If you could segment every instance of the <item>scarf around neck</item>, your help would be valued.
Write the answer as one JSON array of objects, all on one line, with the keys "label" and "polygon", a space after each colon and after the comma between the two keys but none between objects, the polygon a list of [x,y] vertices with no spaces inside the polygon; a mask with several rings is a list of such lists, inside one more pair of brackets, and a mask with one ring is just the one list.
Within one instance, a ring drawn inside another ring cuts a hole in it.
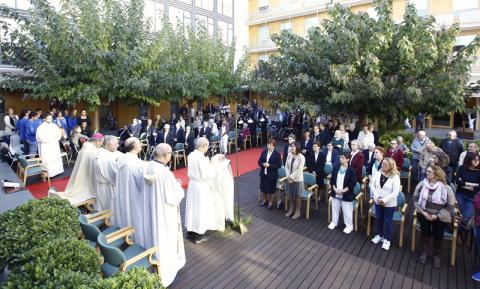
[{"label": "scarf around neck", "polygon": [[431,185],[430,184],[426,178],[422,182],[422,189],[420,193],[419,199],[419,203],[422,208],[425,209],[425,206],[428,199],[430,189],[431,190],[433,191],[432,196],[432,202],[436,204],[442,205],[447,203],[447,190],[446,186],[442,183],[438,181],[435,184]]}]

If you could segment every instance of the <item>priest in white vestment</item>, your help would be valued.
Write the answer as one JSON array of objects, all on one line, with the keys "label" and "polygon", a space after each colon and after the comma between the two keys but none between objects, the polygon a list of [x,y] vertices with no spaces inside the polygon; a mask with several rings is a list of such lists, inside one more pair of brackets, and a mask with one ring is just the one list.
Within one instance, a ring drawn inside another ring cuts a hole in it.
[{"label": "priest in white vestment", "polygon": [[205,234],[207,230],[217,230],[224,231],[225,225],[224,214],[219,214],[224,208],[223,202],[219,203],[221,199],[218,194],[218,190],[214,189],[216,175],[214,167],[210,160],[205,155],[209,147],[209,141],[204,136],[197,140],[196,149],[188,157],[188,171],[189,183],[187,192],[186,203],[185,221],[188,232],[195,232],[195,243],[200,244],[208,239]]},{"label": "priest in white vestment", "polygon": [[118,149],[118,138],[114,136],[108,135],[104,139],[103,148],[99,149],[96,155],[96,158],[93,178],[95,179],[94,184],[96,196],[96,202],[95,206],[98,211],[109,210],[113,210],[115,191],[117,168],[117,160],[124,155]]},{"label": "priest in white vestment", "polygon": [[172,154],[172,149],[170,145],[163,143],[156,145],[154,153],[155,160],[148,162],[145,173],[144,202],[143,206],[144,236],[145,244],[141,244],[146,248],[157,247],[156,257],[159,263],[161,282],[165,287],[169,286],[173,281],[177,273],[186,263],[180,212],[179,204],[184,197],[184,191],[180,184],[168,167]]},{"label": "priest in white vestment", "polygon": [[126,152],[123,157],[119,158],[117,162],[118,168],[116,179],[116,194],[114,200],[114,206],[113,213],[115,222],[117,226],[122,227],[132,226],[135,230],[134,235],[134,241],[140,244],[144,244],[143,211],[143,198],[144,176],[144,171],[146,163],[137,156],[142,151],[141,144],[138,138],[130,137],[125,141],[124,145]]},{"label": "priest in white vestment", "polygon": [[221,154],[217,154],[212,158],[212,162],[216,173],[214,185],[214,189],[218,190],[217,195],[220,199],[219,199],[217,207],[219,211],[217,214],[230,222],[234,220],[234,181],[231,166],[231,162],[227,159]]},{"label": "priest in white vestment", "polygon": [[68,199],[72,205],[76,206],[78,204],[90,199],[95,199],[96,197],[94,183],[94,164],[96,159],[96,155],[103,142],[103,135],[99,133],[95,133],[88,141],[83,143],[82,147],[77,156],[73,170],[66,188],[64,192],[49,192],[49,196],[62,198],[64,199]]},{"label": "priest in white vestment", "polygon": [[53,123],[52,115],[47,115],[44,120],[44,121],[37,129],[36,133],[36,137],[38,145],[38,150],[40,158],[41,158],[43,167],[46,169],[50,178],[58,175],[63,173],[64,171],[60,148],[59,141],[61,137],[61,132],[58,126]]}]

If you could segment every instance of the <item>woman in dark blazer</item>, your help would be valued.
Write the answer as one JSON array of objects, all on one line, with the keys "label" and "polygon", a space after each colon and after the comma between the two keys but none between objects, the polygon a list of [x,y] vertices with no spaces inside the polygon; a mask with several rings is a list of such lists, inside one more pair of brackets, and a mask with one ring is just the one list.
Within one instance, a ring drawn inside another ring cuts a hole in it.
[{"label": "woman in dark blazer", "polygon": [[350,234],[353,230],[353,201],[355,197],[354,193],[354,189],[357,182],[354,170],[349,165],[349,161],[350,155],[347,153],[343,153],[340,157],[340,166],[333,170],[330,182],[331,188],[332,188],[330,193],[332,202],[332,220],[328,227],[331,230],[335,229],[338,225],[340,210],[343,212],[343,219],[346,226],[343,232],[346,234]]},{"label": "woman in dark blazer", "polygon": [[264,150],[260,156],[258,163],[260,167],[260,190],[264,195],[264,200],[260,206],[265,207],[268,203],[268,208],[270,211],[273,207],[272,203],[273,201],[273,196],[276,191],[276,188],[278,176],[278,170],[282,165],[282,161],[280,153],[275,150],[276,142],[274,139],[269,139],[267,143],[267,149]]}]

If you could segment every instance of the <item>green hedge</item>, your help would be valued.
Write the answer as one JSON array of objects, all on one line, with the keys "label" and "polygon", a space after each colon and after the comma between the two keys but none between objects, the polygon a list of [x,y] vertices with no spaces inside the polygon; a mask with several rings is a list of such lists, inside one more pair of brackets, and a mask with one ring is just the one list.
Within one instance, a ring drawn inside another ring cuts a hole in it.
[{"label": "green hedge", "polygon": [[404,140],[404,142],[409,148],[414,138],[414,134],[407,132],[403,130],[396,130],[394,131],[390,131],[385,133],[380,136],[379,141],[382,146],[386,148],[390,147],[390,141],[394,139],[398,136],[402,136]]},{"label": "green hedge", "polygon": [[10,273],[5,284],[0,284],[2,288],[13,289],[67,288],[90,289],[122,288],[129,289],[139,288],[150,289],[163,288],[157,274],[150,274],[145,268],[135,268],[127,273],[120,273],[108,279],[101,279],[101,258],[94,248],[84,241],[79,239],[81,232],[78,220],[77,209],[73,207],[65,200],[45,198],[41,200],[32,200],[16,208],[0,215],[0,268],[4,268],[8,265]]},{"label": "green hedge", "polygon": [[19,257],[19,255],[37,246],[58,238],[61,239],[77,239],[81,236],[81,232],[78,220],[77,209],[71,206],[67,200],[46,198],[39,200],[31,200],[13,210],[8,211],[0,215],[0,269],[4,268],[13,260]]}]

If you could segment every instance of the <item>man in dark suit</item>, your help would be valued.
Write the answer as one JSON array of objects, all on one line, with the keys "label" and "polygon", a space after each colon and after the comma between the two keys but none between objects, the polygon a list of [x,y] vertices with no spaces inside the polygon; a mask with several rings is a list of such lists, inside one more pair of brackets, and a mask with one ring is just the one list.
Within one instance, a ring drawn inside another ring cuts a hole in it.
[{"label": "man in dark suit", "polygon": [[156,130],[151,119],[148,119],[147,121],[147,125],[142,129],[142,133],[145,132],[146,134],[146,138],[151,146],[155,145],[155,138],[154,133],[156,133]]},{"label": "man in dark suit", "polygon": [[195,138],[195,134],[191,131],[191,127],[190,126],[186,126],[186,128],[183,139],[185,144],[185,150],[187,154],[188,154],[194,150],[195,148],[194,142]]},{"label": "man in dark suit", "polygon": [[211,128],[207,125],[209,125],[208,121],[204,121],[203,124],[202,128],[200,129],[198,137],[206,137],[209,141],[211,137]]},{"label": "man in dark suit", "polygon": [[289,147],[291,143],[295,142],[296,138],[297,137],[293,134],[288,135],[287,144],[285,144],[282,159],[283,165],[285,165],[287,157],[288,157]]},{"label": "man in dark suit", "polygon": [[173,149],[175,145],[175,138],[173,132],[170,131],[170,126],[169,124],[165,124],[164,127],[164,131],[159,133],[157,136],[156,143],[157,144],[161,143],[165,143],[169,144]]},{"label": "man in dark suit", "polygon": [[352,152],[351,150],[350,167],[354,170],[357,181],[357,182],[362,183],[362,172],[365,161],[363,153],[359,148],[359,143],[357,140],[353,140],[352,142],[351,140],[351,146]]},{"label": "man in dark suit", "polygon": [[449,167],[451,167],[454,172],[456,171],[458,166],[458,162],[460,155],[464,150],[464,147],[462,143],[458,140],[456,131],[452,130],[448,132],[447,138],[442,140],[440,146],[440,147],[449,157],[450,162],[449,163]]},{"label": "man in dark suit", "polygon": [[320,132],[321,137],[320,135],[321,140],[320,141],[322,145],[326,145],[326,144],[330,143],[333,137],[333,134],[331,134],[330,130],[326,128],[324,124],[320,124],[319,126]]},{"label": "man in dark suit", "polygon": [[314,150],[309,154],[308,154],[306,158],[306,162],[307,168],[309,172],[315,174],[316,178],[316,182],[319,186],[321,188],[323,187],[324,173],[325,160],[323,155],[321,151],[321,146],[320,142],[314,142],[312,146],[312,150]]},{"label": "man in dark suit", "polygon": [[175,139],[176,143],[185,143],[185,131],[182,126],[181,127],[179,123],[176,124],[177,128],[175,134],[176,135]]},{"label": "man in dark suit", "polygon": [[321,149],[323,145],[326,145],[326,143],[322,143],[321,134],[319,125],[314,125],[313,127],[313,131],[312,140],[315,144],[315,142],[320,142],[320,147]]},{"label": "man in dark suit", "polygon": [[313,141],[310,136],[310,132],[309,131],[305,131],[304,135],[304,139],[301,143],[301,151],[303,155],[307,156],[311,153],[313,146]]},{"label": "man in dark suit", "polygon": [[332,165],[332,169],[338,168],[340,164],[339,155],[338,150],[334,149],[332,142],[328,143],[325,150],[323,150],[323,160],[324,164],[330,163]]}]

